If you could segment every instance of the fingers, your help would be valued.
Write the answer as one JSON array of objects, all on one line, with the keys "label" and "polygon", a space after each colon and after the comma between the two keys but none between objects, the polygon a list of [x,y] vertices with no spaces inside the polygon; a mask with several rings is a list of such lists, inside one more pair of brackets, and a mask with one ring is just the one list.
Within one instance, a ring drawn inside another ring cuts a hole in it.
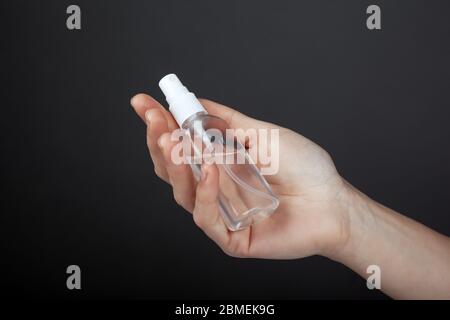
[{"label": "fingers", "polygon": [[165,161],[157,142],[161,135],[170,130],[174,130],[177,126],[171,114],[158,102],[153,98],[145,94],[137,94],[132,98],[130,102],[138,116],[147,123],[147,144],[154,166],[155,173],[159,177],[167,182],[170,180],[165,166]]},{"label": "fingers", "polygon": [[220,216],[218,199],[219,191],[219,173],[215,165],[203,165],[201,179],[197,186],[196,194],[195,207],[193,214],[194,221],[203,231],[225,251],[228,245],[229,236],[229,232],[222,219]]},{"label": "fingers", "polygon": [[159,109],[162,113],[167,122],[167,125],[170,130],[173,130],[178,127],[175,121],[171,115],[160,103],[150,96],[145,94],[140,93],[136,95],[132,98],[130,102],[135,111],[141,119],[145,122],[145,114],[148,110],[153,109]]},{"label": "fingers", "polygon": [[188,211],[192,213],[194,207],[195,197],[195,184],[191,169],[187,164],[175,164],[172,158],[172,152],[175,145],[177,145],[178,141],[172,141],[170,137],[170,133],[164,133],[159,139],[159,145],[165,161],[165,166],[170,183],[173,188],[174,199],[178,204]]},{"label": "fingers", "polygon": [[167,122],[161,111],[157,108],[153,108],[146,111],[145,115],[145,119],[147,124],[147,133],[146,137],[147,141],[147,146],[149,150],[151,158],[153,162],[156,175],[166,182],[169,182],[169,177],[166,168],[165,160],[158,144],[158,140],[161,136],[163,134],[168,132]]}]

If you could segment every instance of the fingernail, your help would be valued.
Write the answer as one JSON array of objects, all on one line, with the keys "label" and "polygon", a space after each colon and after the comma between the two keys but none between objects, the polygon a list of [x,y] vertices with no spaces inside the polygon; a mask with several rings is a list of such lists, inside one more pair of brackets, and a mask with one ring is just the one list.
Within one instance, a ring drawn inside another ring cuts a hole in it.
[{"label": "fingernail", "polygon": [[130,98],[130,104],[134,109],[134,103],[133,102],[135,99],[136,95],[134,95],[134,96]]},{"label": "fingernail", "polygon": [[162,140],[163,136],[160,136],[157,141],[158,146],[161,148],[163,147]]},{"label": "fingernail", "polygon": [[145,118],[147,123],[150,123],[151,119],[151,114],[150,110],[147,110],[145,114]]}]

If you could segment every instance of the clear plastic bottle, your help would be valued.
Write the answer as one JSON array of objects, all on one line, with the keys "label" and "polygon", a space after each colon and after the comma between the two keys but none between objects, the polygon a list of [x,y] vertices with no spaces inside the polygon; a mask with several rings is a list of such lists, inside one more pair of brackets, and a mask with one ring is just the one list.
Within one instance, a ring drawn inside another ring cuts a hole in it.
[{"label": "clear plastic bottle", "polygon": [[279,201],[241,143],[234,137],[227,134],[228,124],[220,118],[208,114],[193,93],[189,92],[182,84],[176,75],[170,74],[161,79],[159,85],[166,97],[170,111],[179,125],[184,131],[183,138],[189,140],[184,142],[189,143],[190,155],[188,162],[191,166],[194,176],[198,180],[201,174],[201,164],[206,161],[213,162],[217,166],[219,173],[219,206],[222,217],[228,228],[233,231],[243,229],[273,213],[279,205]]}]

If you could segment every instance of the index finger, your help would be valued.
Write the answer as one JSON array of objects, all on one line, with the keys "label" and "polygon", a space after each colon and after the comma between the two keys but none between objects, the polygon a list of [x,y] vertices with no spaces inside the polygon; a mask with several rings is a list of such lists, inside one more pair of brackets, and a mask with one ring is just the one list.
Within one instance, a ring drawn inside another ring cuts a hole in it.
[{"label": "index finger", "polygon": [[148,110],[155,108],[161,110],[167,122],[168,127],[170,131],[174,130],[178,128],[178,126],[174,119],[168,110],[161,105],[157,100],[150,96],[146,94],[141,93],[132,97],[130,102],[138,116],[145,122],[145,115]]}]

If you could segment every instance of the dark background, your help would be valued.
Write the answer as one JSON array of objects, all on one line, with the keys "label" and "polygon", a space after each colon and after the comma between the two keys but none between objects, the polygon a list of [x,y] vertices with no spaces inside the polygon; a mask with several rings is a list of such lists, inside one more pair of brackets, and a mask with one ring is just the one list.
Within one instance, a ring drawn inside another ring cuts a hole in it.
[{"label": "dark background", "polygon": [[[145,128],[129,105],[131,95],[144,91],[162,100],[157,82],[165,74],[175,72],[198,95],[232,106],[249,115],[289,127],[317,142],[331,153],[341,174],[357,187],[378,201],[445,234],[450,234],[450,125],[450,38],[449,1],[337,1],[333,0],[271,1],[56,1],[11,1],[1,4],[2,21],[1,176],[3,188],[1,206],[1,292],[4,296],[119,298],[386,298],[382,293],[368,290],[364,280],[345,267],[322,257],[313,257],[290,261],[241,260],[226,256],[193,224],[191,216],[175,205],[170,188],[155,177],[145,144]],[[369,4],[378,4],[382,10],[382,31],[367,31],[365,10]],[[82,9],[82,31],[69,31],[66,27],[66,7],[74,2]],[[76,264],[82,268],[82,291],[66,290],[66,266]]]}]

